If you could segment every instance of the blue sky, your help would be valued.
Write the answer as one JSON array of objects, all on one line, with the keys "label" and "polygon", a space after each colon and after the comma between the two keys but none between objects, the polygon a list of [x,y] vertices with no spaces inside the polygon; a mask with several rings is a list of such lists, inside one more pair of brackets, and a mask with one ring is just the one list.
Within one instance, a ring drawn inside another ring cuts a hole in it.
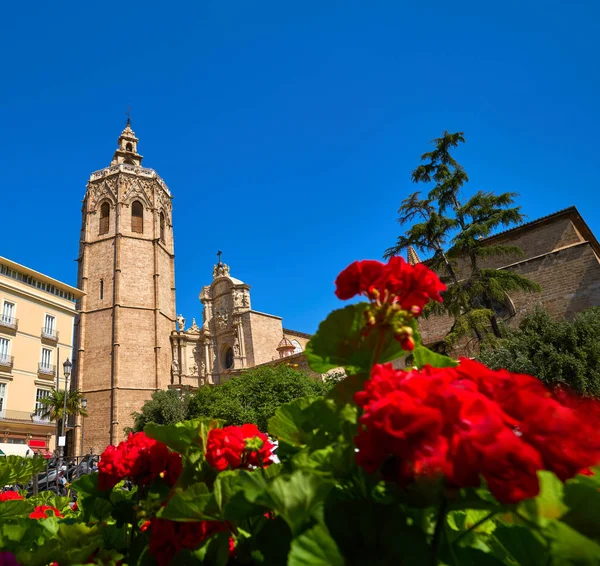
[{"label": "blue sky", "polygon": [[301,2],[148,2],[60,2],[6,3],[0,21],[0,45],[3,55],[0,95],[2,215],[0,254],[75,285],[81,203],[89,173],[109,165],[129,105],[145,166],[156,169],[174,193],[177,310],[200,319],[199,289],[209,283],[218,248],[236,276],[252,286],[253,308],[284,317],[284,326],[311,333],[330,310],[341,305],[333,294],[333,282],[338,272],[354,259],[379,258],[399,233],[395,218],[399,202],[414,189],[409,177],[430,140],[446,130],[464,131],[468,142],[456,155],[471,177],[468,190],[516,191],[529,220],[575,204],[596,234],[600,236],[598,134],[600,123],[600,3],[596,1],[414,2],[305,1]]}]

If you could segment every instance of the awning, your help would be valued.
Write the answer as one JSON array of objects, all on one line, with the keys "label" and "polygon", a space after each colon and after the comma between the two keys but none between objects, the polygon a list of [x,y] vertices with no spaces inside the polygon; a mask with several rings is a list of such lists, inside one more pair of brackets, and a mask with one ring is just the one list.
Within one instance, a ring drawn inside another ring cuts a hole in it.
[{"label": "awning", "polygon": [[46,447],[46,441],[44,440],[39,440],[33,439],[29,441],[29,446],[30,448],[39,449],[45,449]]},{"label": "awning", "polygon": [[28,445],[22,444],[18,444],[0,443],[0,456],[6,456],[13,455],[25,457],[33,457],[34,452]]}]

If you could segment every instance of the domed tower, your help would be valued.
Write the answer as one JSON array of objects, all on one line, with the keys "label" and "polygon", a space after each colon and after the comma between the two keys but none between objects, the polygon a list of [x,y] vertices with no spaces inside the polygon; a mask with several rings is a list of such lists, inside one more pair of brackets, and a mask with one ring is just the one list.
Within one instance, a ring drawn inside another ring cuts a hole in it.
[{"label": "domed tower", "polygon": [[289,357],[295,353],[296,346],[284,335],[276,349],[279,353],[279,357],[282,358]]},{"label": "domed tower", "polygon": [[124,439],[124,428],[132,425],[132,413],[139,410],[152,393],[169,385],[171,361],[170,333],[175,327],[174,251],[171,196],[168,187],[155,171],[141,166],[142,157],[138,152],[138,140],[128,121],[118,140],[118,147],[109,166],[91,174],[83,202],[80,244],[78,285],[84,292],[76,325],[74,384],[88,400],[84,447],[80,435],[81,428],[76,428],[75,453],[88,452],[92,446],[97,452]]}]

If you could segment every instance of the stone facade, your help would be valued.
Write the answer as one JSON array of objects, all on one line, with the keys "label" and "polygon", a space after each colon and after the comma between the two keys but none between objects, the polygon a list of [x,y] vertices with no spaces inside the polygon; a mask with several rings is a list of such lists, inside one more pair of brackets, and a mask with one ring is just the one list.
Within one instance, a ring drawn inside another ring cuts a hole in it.
[{"label": "stone facade", "polygon": [[177,316],[178,328],[171,333],[171,339],[173,360],[171,370],[173,387],[193,388],[208,384],[219,384],[245,369],[279,360],[283,355],[278,348],[283,338],[293,345],[295,355],[303,351],[310,337],[306,334],[282,328],[282,318],[251,309],[250,286],[231,276],[229,266],[221,262],[214,266],[212,283],[202,288],[200,299],[203,306],[202,326],[197,325],[195,318],[187,329],[183,315]]},{"label": "stone facade", "polygon": [[[481,261],[482,267],[512,270],[538,283],[543,290],[539,293],[511,293],[499,315],[511,325],[515,325],[538,305],[548,310],[553,317],[570,319],[576,314],[587,308],[600,305],[600,245],[576,208],[571,207],[488,238],[484,242],[494,245],[509,245],[521,247],[524,256],[505,256],[486,258]],[[428,319],[421,318],[419,323],[423,341],[430,346],[442,342],[453,322],[449,317],[432,317]]]},{"label": "stone facade", "polygon": [[[109,443],[116,443],[124,438],[124,429],[132,424],[132,413],[138,410],[154,391],[170,385],[171,350],[170,335],[175,324],[174,247],[173,240],[171,194],[165,183],[154,170],[141,167],[142,157],[137,151],[137,139],[128,122],[118,141],[118,148],[109,167],[91,174],[83,202],[78,275],[78,287],[86,294],[81,298],[75,330],[74,384],[89,401],[84,452],[92,448],[99,452]],[[80,446],[80,439],[76,433],[75,446]]]}]

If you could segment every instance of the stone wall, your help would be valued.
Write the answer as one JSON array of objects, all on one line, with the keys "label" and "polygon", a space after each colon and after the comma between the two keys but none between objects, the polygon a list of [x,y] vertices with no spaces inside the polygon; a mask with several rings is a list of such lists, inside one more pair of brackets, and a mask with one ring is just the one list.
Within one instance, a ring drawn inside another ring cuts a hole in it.
[{"label": "stone wall", "polygon": [[245,338],[250,337],[250,341],[246,343],[246,349],[249,356],[252,360],[252,365],[257,365],[271,361],[279,356],[279,354],[276,349],[283,336],[282,319],[278,317],[254,311],[250,311],[248,316],[249,322],[249,332],[245,334]]}]

